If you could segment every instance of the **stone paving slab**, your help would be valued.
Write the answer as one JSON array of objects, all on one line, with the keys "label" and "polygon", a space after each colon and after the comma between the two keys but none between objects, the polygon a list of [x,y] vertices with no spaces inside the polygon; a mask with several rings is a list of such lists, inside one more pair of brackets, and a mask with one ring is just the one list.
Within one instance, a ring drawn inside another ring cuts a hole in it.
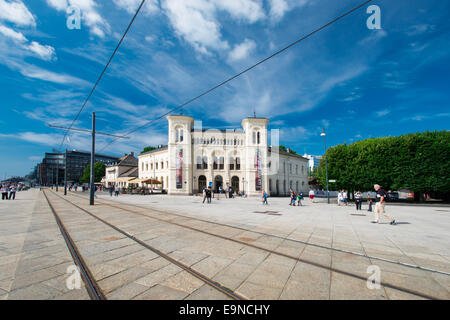
[{"label": "stone paving slab", "polygon": [[[67,295],[70,291],[66,285],[66,280],[69,275],[66,272],[68,266],[74,265],[74,263],[52,213],[41,192],[31,189],[31,190],[18,193],[15,201],[0,202],[0,216],[2,227],[0,231],[0,240],[3,246],[9,249],[12,254],[0,257],[0,289],[5,292],[4,299],[18,300],[27,299],[33,300],[56,299]],[[82,288],[73,290],[79,292],[72,294],[74,299],[85,300],[89,298],[82,282]]]},{"label": "stone paving slab", "polygon": [[[66,198],[106,220],[226,287],[250,299],[421,299],[406,291],[416,290],[432,297],[449,300],[450,276],[428,272],[353,254],[331,250],[334,248],[372,255],[404,263],[419,264],[448,271],[450,252],[443,244],[450,239],[444,228],[450,226],[448,216],[435,214],[430,208],[412,209],[408,217],[401,205],[389,209],[396,210],[395,217],[408,223],[392,226],[386,224],[370,225],[371,216],[352,216],[353,208],[322,204],[306,204],[302,207],[288,207],[285,199],[270,198],[270,209],[280,214],[271,216],[253,212],[261,210],[260,203],[251,198],[214,200],[214,205],[208,206],[195,197],[177,197],[177,201],[171,201],[172,196],[141,197],[124,195],[112,199],[99,193],[99,200],[95,206],[89,206],[86,200],[70,193]],[[230,298],[187,272],[114,230],[49,192],[49,197],[108,299],[228,299]],[[20,221],[8,218],[15,229],[21,231],[14,234],[0,226],[0,270],[7,274],[15,273],[17,278],[5,277],[0,280],[0,299],[14,291],[13,298],[41,295],[41,299],[72,299],[89,298],[82,290],[70,291],[64,285],[66,277],[65,270],[71,261],[63,240],[50,217],[44,216],[44,210],[27,209],[33,213],[29,219],[22,217]],[[381,280],[407,290],[403,291],[383,286],[378,290],[368,290],[366,280],[358,279],[368,277],[367,266],[378,265],[381,269]],[[125,203],[137,203],[140,207],[127,207],[138,214],[104,205],[100,201],[108,201],[112,204],[126,207]],[[240,241],[235,242],[171,224],[169,221]],[[290,255],[293,259],[246,245],[246,243]],[[423,210],[434,219],[432,225],[424,216]],[[348,275],[336,272],[343,269]],[[38,192],[35,201],[41,201]],[[418,226],[419,222],[424,226],[424,231]],[[218,222],[227,226],[210,223]],[[241,230],[233,226],[249,229]],[[38,207],[45,208],[42,202]],[[183,215],[175,216],[171,212]]]}]

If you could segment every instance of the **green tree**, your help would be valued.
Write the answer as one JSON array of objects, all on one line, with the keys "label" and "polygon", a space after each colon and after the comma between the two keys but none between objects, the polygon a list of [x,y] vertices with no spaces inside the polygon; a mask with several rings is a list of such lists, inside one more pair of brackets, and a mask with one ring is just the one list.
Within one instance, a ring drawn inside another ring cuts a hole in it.
[{"label": "green tree", "polygon": [[[105,176],[105,172],[106,168],[105,164],[101,162],[96,162],[94,165],[94,181],[96,182],[100,182],[103,177]],[[90,183],[90,164],[85,167],[84,172],[81,178],[80,179],[80,183]]]},{"label": "green tree", "polygon": [[[417,195],[425,193],[432,193],[439,197],[449,199],[450,189],[450,131],[428,132],[408,134],[397,137],[390,137],[369,139],[356,142],[349,145],[345,144],[335,146],[327,150],[326,156],[328,160],[328,178],[338,180],[335,184],[330,185],[331,189],[364,190],[372,190],[373,184],[378,183],[386,190],[392,190],[407,189],[413,191]],[[325,170],[325,159],[322,159],[317,173],[321,184],[326,185]]]},{"label": "green tree", "polygon": [[156,150],[157,148],[152,146],[149,146],[145,147],[141,153],[141,154],[151,151]]}]

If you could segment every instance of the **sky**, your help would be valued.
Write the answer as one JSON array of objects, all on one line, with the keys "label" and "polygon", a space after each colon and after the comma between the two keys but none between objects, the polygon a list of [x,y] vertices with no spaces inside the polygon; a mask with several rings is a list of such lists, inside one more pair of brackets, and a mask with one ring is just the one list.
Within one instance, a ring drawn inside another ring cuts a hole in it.
[{"label": "sky", "polygon": [[[448,130],[450,117],[450,34],[450,1],[428,0],[376,0],[369,5],[379,5],[381,29],[368,29],[367,21],[371,14],[367,12],[368,5],[220,88],[185,107],[183,113],[203,122],[203,127],[220,128],[239,128],[244,117],[255,115],[270,118],[269,129],[280,129],[280,143],[300,153],[319,155],[324,153],[324,141],[320,134],[323,127],[327,132],[327,147],[374,137],[391,136],[428,130]],[[96,112],[98,131],[116,134],[123,134],[163,114],[280,49],[363,2],[359,0],[188,0],[147,0],[103,78],[73,127],[90,129],[92,111]],[[28,174],[47,152],[61,145],[64,131],[48,127],[47,123],[68,127],[81,107],[134,14],[141,0],[0,0],[0,177]],[[97,148],[101,153],[121,156],[132,151],[138,153],[147,145],[167,144],[167,121],[163,119],[133,134],[129,140],[118,140],[107,147],[110,138],[97,136]],[[71,132],[60,149],[90,150],[90,136],[83,133]],[[75,12],[80,12],[80,29],[69,28],[67,22]]]}]

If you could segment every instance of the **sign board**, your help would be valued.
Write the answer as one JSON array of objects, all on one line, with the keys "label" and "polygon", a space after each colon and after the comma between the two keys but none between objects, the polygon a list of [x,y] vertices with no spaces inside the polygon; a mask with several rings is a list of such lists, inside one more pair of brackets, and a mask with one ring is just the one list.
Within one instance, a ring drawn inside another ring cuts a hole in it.
[{"label": "sign board", "polygon": [[337,181],[335,180],[329,180],[330,183],[335,183]]},{"label": "sign board", "polygon": [[209,187],[213,188],[212,187],[213,183],[211,182],[209,182]]}]

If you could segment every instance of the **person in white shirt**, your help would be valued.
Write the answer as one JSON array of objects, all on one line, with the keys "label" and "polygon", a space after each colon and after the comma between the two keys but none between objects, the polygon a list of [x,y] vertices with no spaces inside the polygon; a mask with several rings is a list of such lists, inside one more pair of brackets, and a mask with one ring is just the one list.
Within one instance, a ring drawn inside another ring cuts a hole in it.
[{"label": "person in white shirt", "polygon": [[311,189],[309,192],[309,196],[311,204],[312,203],[314,203],[314,197],[315,193],[314,195],[314,190]]},{"label": "person in white shirt", "polygon": [[340,191],[338,193],[338,206],[340,206],[343,201],[343,193],[344,192]]}]

